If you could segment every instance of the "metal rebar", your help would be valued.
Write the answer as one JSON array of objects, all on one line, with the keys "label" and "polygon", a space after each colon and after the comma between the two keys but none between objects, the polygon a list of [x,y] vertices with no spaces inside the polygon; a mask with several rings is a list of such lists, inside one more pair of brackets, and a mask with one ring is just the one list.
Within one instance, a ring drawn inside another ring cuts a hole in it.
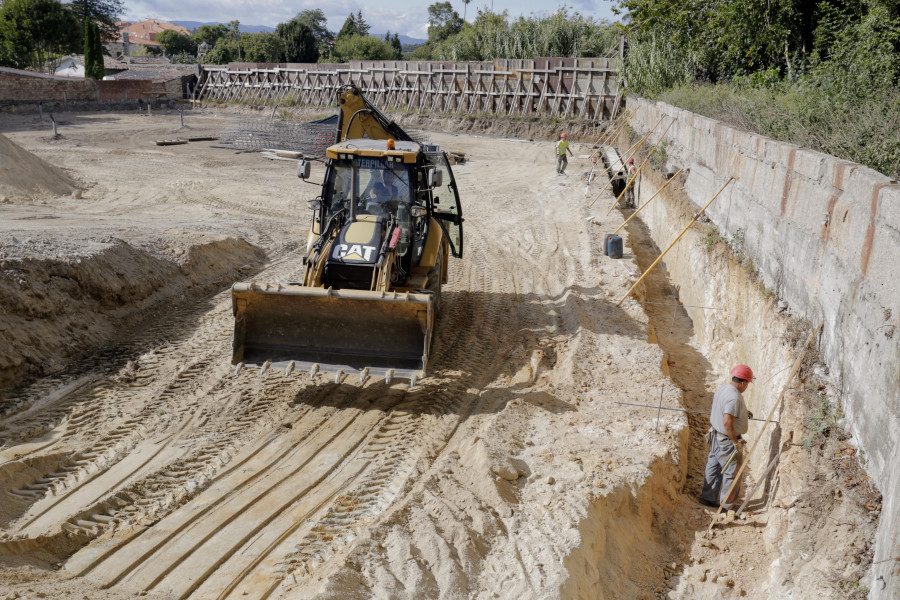
[{"label": "metal rebar", "polygon": [[[650,405],[634,403],[622,402],[616,401],[617,404],[646,408],[657,408],[660,410],[664,410],[682,412],[687,413],[704,415],[709,416],[710,413],[701,411],[696,411],[678,408],[660,407]],[[764,421],[766,420],[750,417],[748,417],[749,420],[758,421]]]}]

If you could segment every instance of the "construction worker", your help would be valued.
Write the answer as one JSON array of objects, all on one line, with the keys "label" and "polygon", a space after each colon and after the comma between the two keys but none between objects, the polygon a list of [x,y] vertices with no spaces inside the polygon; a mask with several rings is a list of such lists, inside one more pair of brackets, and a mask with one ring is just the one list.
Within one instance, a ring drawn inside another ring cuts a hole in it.
[{"label": "construction worker", "polygon": [[404,178],[398,178],[397,174],[393,172],[389,167],[382,171],[382,182],[390,194],[392,201],[409,201],[409,186],[404,180],[406,176],[403,172]]},{"label": "construction worker", "polygon": [[740,436],[748,431],[749,415],[742,395],[754,378],[753,372],[747,365],[739,364],[730,370],[731,380],[719,386],[714,395],[710,417],[711,428],[707,437],[710,447],[705,473],[704,485],[699,501],[703,505],[714,507],[722,506],[724,510],[730,510],[736,499],[739,486],[735,485],[731,495],[725,497],[734,480],[741,458],[741,452],[744,442]]},{"label": "construction worker", "polygon": [[624,200],[623,208],[635,208],[634,191],[636,183],[631,183],[632,181],[636,175],[636,169],[634,165],[634,158],[629,158],[627,162],[627,171],[628,175],[626,184],[630,183],[632,184],[628,187]]},{"label": "construction worker", "polygon": [[567,159],[566,152],[574,157],[574,155],[571,151],[568,146],[569,145],[566,133],[560,133],[560,140],[556,143],[557,161],[557,174],[562,175],[567,167]]}]

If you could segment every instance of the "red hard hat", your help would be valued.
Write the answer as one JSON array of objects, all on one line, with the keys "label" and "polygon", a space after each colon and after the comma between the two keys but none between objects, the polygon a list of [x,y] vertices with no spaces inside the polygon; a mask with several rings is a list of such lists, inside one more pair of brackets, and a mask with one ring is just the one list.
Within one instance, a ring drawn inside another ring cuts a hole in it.
[{"label": "red hard hat", "polygon": [[565,139],[567,138],[567,134],[565,133],[561,133],[560,136],[561,138]]},{"label": "red hard hat", "polygon": [[748,366],[743,364],[739,364],[732,368],[730,372],[731,376],[741,379],[749,381],[753,381],[754,377],[752,370]]},{"label": "red hard hat", "polygon": [[629,158],[627,162],[630,164],[633,164],[634,163],[634,159],[633,158]]}]

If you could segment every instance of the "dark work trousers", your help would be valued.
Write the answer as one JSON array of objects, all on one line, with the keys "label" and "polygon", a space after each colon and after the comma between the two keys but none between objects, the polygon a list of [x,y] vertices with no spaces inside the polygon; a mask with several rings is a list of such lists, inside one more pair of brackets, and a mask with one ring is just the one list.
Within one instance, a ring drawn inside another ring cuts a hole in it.
[{"label": "dark work trousers", "polygon": [[[728,491],[735,477],[739,464],[739,456],[732,460],[723,474],[722,468],[734,451],[734,443],[728,438],[715,433],[712,437],[705,473],[704,486],[700,497],[706,501],[722,505],[725,500]],[[724,509],[731,509],[732,505],[726,505]]]},{"label": "dark work trousers", "polygon": [[566,154],[558,154],[557,163],[557,173],[562,174],[565,170],[567,166],[567,158]]}]

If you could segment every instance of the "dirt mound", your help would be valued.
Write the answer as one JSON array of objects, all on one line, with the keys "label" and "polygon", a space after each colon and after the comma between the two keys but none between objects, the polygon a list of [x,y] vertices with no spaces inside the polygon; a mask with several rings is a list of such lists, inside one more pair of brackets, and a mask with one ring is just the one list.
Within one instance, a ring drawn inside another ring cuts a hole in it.
[{"label": "dirt mound", "polygon": [[52,195],[68,195],[78,188],[77,182],[60,169],[22,148],[4,136],[0,133],[0,196],[9,197]]},{"label": "dirt mound", "polygon": [[180,258],[174,259],[141,249],[115,239],[103,244],[95,243],[92,254],[49,259],[19,258],[0,261],[0,328],[7,333],[0,340],[0,389],[13,386],[35,375],[46,375],[60,370],[71,360],[87,355],[104,344],[127,337],[127,326],[132,320],[149,318],[155,308],[162,307],[171,312],[174,304],[226,286],[238,277],[242,268],[259,262],[264,256],[263,251],[240,238],[198,240],[182,250]]}]

